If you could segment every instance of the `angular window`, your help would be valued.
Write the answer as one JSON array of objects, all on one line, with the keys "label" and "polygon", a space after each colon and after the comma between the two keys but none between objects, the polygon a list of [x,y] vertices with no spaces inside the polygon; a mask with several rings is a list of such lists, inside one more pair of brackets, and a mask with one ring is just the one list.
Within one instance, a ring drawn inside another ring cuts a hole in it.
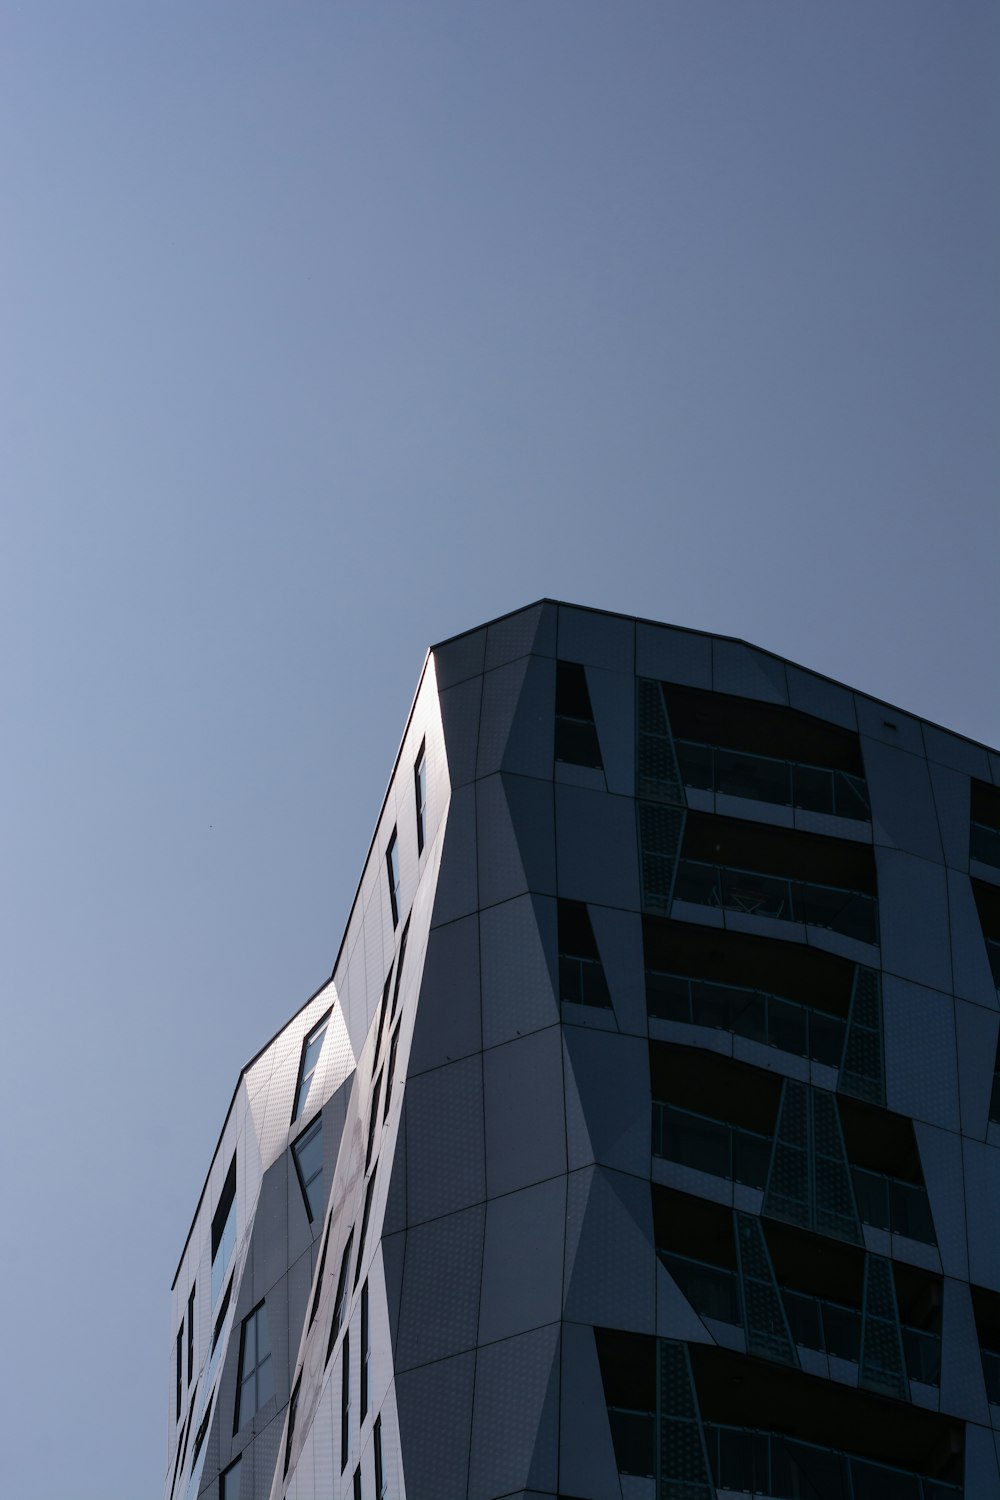
[{"label": "angular window", "polygon": [[300,1372],[293,1389],[290,1401],[283,1469],[283,1475],[287,1475],[289,1467],[293,1441],[302,1376]]},{"label": "angular window", "polygon": [[974,778],[971,782],[971,806],[970,857],[995,868],[1000,868],[1000,787],[995,787]]},{"label": "angular window", "polygon": [[385,1493],[381,1424],[380,1414],[375,1420],[373,1431],[373,1439],[376,1500],[383,1500]]},{"label": "angular window", "polygon": [[989,1110],[989,1121],[1000,1124],[1000,1046],[998,1046],[997,1054],[995,1058],[993,1080]]},{"label": "angular window", "polygon": [[360,1465],[356,1467],[353,1478],[353,1500],[362,1500],[362,1491],[361,1470]]},{"label": "angular window", "polygon": [[340,1330],[343,1325],[346,1309],[348,1277],[354,1234],[352,1227],[344,1250],[339,1274],[333,1315],[327,1349],[326,1360],[329,1361]]},{"label": "angular window", "polygon": [[239,1377],[234,1425],[234,1434],[263,1407],[273,1394],[274,1388],[266,1304],[262,1302],[245,1319],[242,1327],[239,1360]]},{"label": "angular window", "polygon": [[219,1500],[241,1500],[240,1470],[241,1466],[241,1456],[220,1475]]},{"label": "angular window", "polygon": [[399,1035],[401,1022],[398,1022],[392,1037],[387,1068],[385,1098],[383,1113],[383,1124],[387,1118],[392,1092],[399,1040]]},{"label": "angular window", "polygon": [[382,996],[373,1062],[373,1069],[377,1065],[380,1054],[384,1027],[392,984],[392,968],[390,964],[390,970],[386,978]]},{"label": "angular window", "polygon": [[292,1123],[300,1117],[305,1107],[311,1084],[321,1053],[330,1013],[326,1013],[304,1040],[294,1107],[292,1118]]},{"label": "angular window", "polygon": [[234,1154],[212,1222],[211,1246],[212,1260],[212,1305],[216,1304],[235,1247],[236,1231],[236,1155]]},{"label": "angular window", "polygon": [[390,1025],[395,1018],[398,1004],[409,929],[409,919],[404,927],[400,942],[399,956],[397,963],[390,1019]]},{"label": "angular window", "polygon": [[360,1278],[367,1230],[370,1216],[377,1166],[377,1161],[367,1185],[363,1210],[356,1267],[354,1281],[354,1287],[356,1287]]},{"label": "angular window", "polygon": [[350,1454],[350,1339],[348,1330],[344,1336],[342,1347],[341,1414],[341,1471],[346,1467]]},{"label": "angular window", "polygon": [[387,880],[389,891],[393,929],[397,927],[399,919],[400,877],[400,868],[397,832],[394,828],[386,853],[386,864]]},{"label": "angular window", "polygon": [[581,902],[558,900],[558,935],[560,1000],[593,1006],[610,1007],[611,1001],[599,953],[594,936],[587,906]]},{"label": "angular window", "polygon": [[360,1359],[360,1395],[359,1420],[363,1425],[368,1412],[370,1389],[370,1363],[371,1351],[370,1346],[369,1301],[368,1281],[367,1277],[362,1287],[360,1317],[361,1344]]},{"label": "angular window", "polygon": [[193,1285],[189,1295],[187,1317],[188,1321],[187,1336],[187,1380],[190,1385],[194,1370],[194,1317],[196,1289]]},{"label": "angular window", "polygon": [[226,1291],[220,1304],[213,1331],[211,1354],[214,1355],[219,1342],[226,1317],[230,1305],[233,1287],[233,1279],[230,1278]]},{"label": "angular window", "polygon": [[183,1319],[177,1331],[176,1342],[176,1377],[175,1381],[176,1389],[176,1410],[175,1421],[180,1419],[182,1407],[182,1375],[183,1328]]},{"label": "angular window", "polygon": [[558,661],[556,669],[555,760],[581,766],[602,769],[602,758],[588,690],[585,668],[580,664]]},{"label": "angular window", "polygon": [[425,833],[426,783],[426,767],[425,744],[422,742],[414,767],[414,782],[418,855],[423,852]]},{"label": "angular window", "polygon": [[332,1223],[332,1209],[328,1216],[316,1281],[316,1287],[311,1309],[308,1327],[311,1327],[317,1314],[321,1297],[328,1248]]},{"label": "angular window", "polygon": [[313,1221],[323,1207],[323,1163],[322,1116],[318,1115],[307,1131],[292,1144],[292,1153],[309,1220]]},{"label": "angular window", "polygon": [[365,1171],[367,1172],[371,1159],[377,1124],[382,1080],[381,1072],[375,1080],[372,1097],[369,1118],[365,1163]]}]

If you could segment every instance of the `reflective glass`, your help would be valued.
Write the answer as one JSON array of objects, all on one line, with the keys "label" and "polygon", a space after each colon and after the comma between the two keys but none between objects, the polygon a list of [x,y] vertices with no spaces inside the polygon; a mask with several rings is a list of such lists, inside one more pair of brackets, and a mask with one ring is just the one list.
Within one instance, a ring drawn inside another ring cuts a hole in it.
[{"label": "reflective glass", "polygon": [[611,1408],[609,1412],[616,1458],[619,1472],[637,1475],[652,1476],[655,1469],[655,1419],[653,1413],[640,1413]]},{"label": "reflective glass", "polygon": [[834,792],[834,812],[837,816],[865,820],[870,820],[870,803],[865,781],[846,772],[835,772],[833,780]]},{"label": "reflective glass", "polygon": [[807,1013],[803,1007],[771,996],[768,1003],[768,1040],[771,1045],[800,1056],[805,1056],[807,1052]]},{"label": "reflective glass", "polygon": [[240,1500],[240,1480],[241,1458],[238,1458],[220,1477],[220,1500]]},{"label": "reflective glass", "polygon": [[906,1366],[910,1378],[922,1383],[936,1386],[940,1384],[941,1358],[941,1340],[939,1336],[930,1332],[902,1326],[901,1330]]},{"label": "reflective glass", "polygon": [[555,723],[555,760],[596,769],[603,767],[599,742],[595,725],[591,722],[565,717],[557,717]]},{"label": "reflective glass", "polygon": [[212,1302],[214,1306],[219,1296],[235,1244],[236,1232],[236,1204],[234,1200],[227,1218],[212,1266]]},{"label": "reflective glass", "polygon": [[781,1293],[792,1339],[797,1344],[815,1350],[824,1350],[823,1334],[818,1301],[810,1296],[782,1288]]},{"label": "reflective glass", "polygon": [[730,1128],[721,1123],[674,1109],[668,1109],[665,1136],[665,1154],[670,1159],[720,1177],[730,1177]]},{"label": "reflective glass", "polygon": [[922,1500],[920,1479],[915,1475],[905,1473],[858,1459],[851,1459],[851,1477],[853,1488],[853,1500]]},{"label": "reflective glass", "polygon": [[748,914],[763,915],[780,918],[792,919],[789,886],[786,880],[756,872],[725,869],[720,871],[723,895],[723,903],[727,908]]},{"label": "reflective glass", "polygon": [[785,762],[721,749],[715,749],[716,787],[719,792],[780,805],[788,805],[791,799],[790,764]]},{"label": "reflective glass", "polygon": [[273,1394],[274,1388],[273,1383],[271,1355],[269,1355],[258,1365],[257,1374],[257,1405],[258,1409],[264,1405]]}]

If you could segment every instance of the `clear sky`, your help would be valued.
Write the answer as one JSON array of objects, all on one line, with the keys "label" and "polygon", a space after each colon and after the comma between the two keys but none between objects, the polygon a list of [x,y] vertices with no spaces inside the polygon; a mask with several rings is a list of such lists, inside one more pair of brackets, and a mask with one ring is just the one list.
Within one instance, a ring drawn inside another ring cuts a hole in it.
[{"label": "clear sky", "polygon": [[4,0],[0,5],[0,633],[3,654],[2,825],[4,1429],[0,1492],[24,1500],[157,1500],[163,1481],[169,1358],[168,1287],[238,1068],[329,973],[427,644],[545,594],[744,637],[992,744],[999,743],[1000,12],[994,0],[401,0],[211,0]]}]

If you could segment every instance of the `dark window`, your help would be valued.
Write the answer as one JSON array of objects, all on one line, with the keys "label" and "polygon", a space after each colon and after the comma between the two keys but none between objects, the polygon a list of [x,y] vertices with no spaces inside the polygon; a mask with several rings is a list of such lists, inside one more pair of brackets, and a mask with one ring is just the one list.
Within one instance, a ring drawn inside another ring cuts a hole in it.
[{"label": "dark window", "polygon": [[345,1469],[350,1453],[350,1342],[348,1329],[344,1336],[342,1347],[341,1414],[341,1470]]},{"label": "dark window", "polygon": [[1000,867],[1000,788],[973,779],[971,783],[971,809],[970,856],[994,867]]},{"label": "dark window", "polygon": [[382,1078],[381,1072],[375,1080],[370,1108],[365,1161],[365,1172],[368,1170],[371,1160],[377,1124]]},{"label": "dark window", "polygon": [[995,1123],[1000,1123],[1000,1046],[998,1046],[997,1054],[995,1059],[993,1079],[989,1111],[989,1120]]},{"label": "dark window", "polygon": [[376,1500],[382,1500],[385,1494],[381,1426],[381,1416],[379,1415],[375,1420],[373,1431],[373,1439]]},{"label": "dark window", "polygon": [[274,1393],[270,1343],[266,1305],[262,1301],[244,1320],[241,1331],[239,1363],[239,1375],[234,1426],[234,1434],[261,1409]]},{"label": "dark window", "polygon": [[194,1316],[196,1287],[192,1286],[188,1300],[187,1318],[188,1322],[187,1353],[187,1380],[190,1385],[194,1370]]},{"label": "dark window", "polygon": [[362,1491],[361,1470],[360,1465],[355,1469],[353,1480],[353,1500],[362,1500]]},{"label": "dark window", "polygon": [[579,664],[559,661],[556,668],[555,760],[587,767],[602,769],[601,752],[592,710],[584,667]]},{"label": "dark window", "polygon": [[220,1475],[219,1500],[241,1500],[241,1487],[240,1480],[241,1456]]},{"label": "dark window", "polygon": [[314,1220],[323,1203],[323,1162],[322,1117],[320,1114],[304,1133],[293,1143],[292,1154],[310,1222]]},{"label": "dark window", "polygon": [[321,1053],[329,1016],[329,1011],[306,1037],[303,1043],[302,1056],[300,1062],[298,1082],[292,1119],[293,1124],[301,1115],[306,1104],[311,1084]]},{"label": "dark window", "polygon": [[339,1332],[343,1324],[346,1308],[348,1276],[354,1234],[353,1227],[347,1240],[343,1254],[339,1275],[326,1357],[328,1361],[332,1353]]},{"label": "dark window", "polygon": [[395,929],[399,922],[400,869],[397,832],[394,828],[386,853],[386,867],[393,928]]},{"label": "dark window", "polygon": [[381,1002],[375,1050],[373,1061],[373,1068],[377,1065],[381,1049],[384,1026],[392,984],[392,969],[391,965],[385,981]]},{"label": "dark window", "polygon": [[180,1419],[182,1404],[183,1332],[184,1326],[183,1319],[177,1331],[176,1340],[176,1410],[175,1421]]},{"label": "dark window", "polygon": [[315,1319],[321,1298],[326,1261],[332,1223],[332,1209],[327,1220],[316,1281],[316,1287],[311,1309],[309,1323],[310,1328]]},{"label": "dark window", "polygon": [[408,920],[402,932],[393,993],[392,1006],[390,1016],[390,1025],[396,1015],[398,1003],[409,929],[409,922]]},{"label": "dark window", "polygon": [[192,1475],[194,1471],[208,1430],[213,1412],[214,1401],[210,1400],[207,1408],[197,1429],[192,1450]]},{"label": "dark window", "polygon": [[186,1448],[185,1433],[185,1427],[182,1426],[178,1435],[175,1457],[175,1464],[170,1492],[172,1497],[175,1488],[183,1454]]},{"label": "dark window", "polygon": [[283,1469],[283,1475],[287,1475],[289,1469],[301,1383],[302,1376],[300,1372],[293,1389],[290,1401]]},{"label": "dark window", "polygon": [[211,1248],[212,1258],[212,1305],[216,1304],[235,1247],[236,1235],[236,1155],[234,1154],[212,1222]]},{"label": "dark window", "polygon": [[365,1247],[366,1235],[369,1221],[377,1168],[377,1161],[368,1181],[365,1196],[354,1282],[354,1286],[357,1286],[361,1271]]},{"label": "dark window", "polygon": [[611,1001],[598,948],[594,936],[587,906],[580,902],[560,900],[558,904],[558,938],[560,999],[592,1006],[611,1007]]},{"label": "dark window", "polygon": [[211,1352],[213,1355],[218,1344],[230,1305],[233,1287],[233,1277],[229,1281],[224,1295],[220,1304],[213,1330]]},{"label": "dark window", "polygon": [[370,1356],[369,1297],[367,1277],[362,1287],[360,1315],[361,1335],[360,1370],[360,1394],[359,1421],[363,1424],[367,1415],[369,1402]]},{"label": "dark window", "polygon": [[426,767],[425,744],[422,742],[414,767],[414,780],[418,855],[423,851],[425,835],[426,781]]},{"label": "dark window", "polygon": [[383,1122],[387,1119],[392,1093],[398,1048],[401,1022],[396,1025],[392,1038],[386,1075],[386,1082],[385,1099],[383,1113]]}]

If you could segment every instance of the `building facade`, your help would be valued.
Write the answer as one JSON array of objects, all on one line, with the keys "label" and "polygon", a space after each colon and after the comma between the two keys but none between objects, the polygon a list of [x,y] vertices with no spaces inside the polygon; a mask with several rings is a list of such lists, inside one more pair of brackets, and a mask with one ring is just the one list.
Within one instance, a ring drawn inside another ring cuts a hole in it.
[{"label": "building facade", "polygon": [[172,1286],[165,1500],[541,1500],[708,1500],[751,1493],[780,1500],[1000,1500],[1000,755],[740,642],[543,600],[429,652],[332,976],[241,1073]]}]

